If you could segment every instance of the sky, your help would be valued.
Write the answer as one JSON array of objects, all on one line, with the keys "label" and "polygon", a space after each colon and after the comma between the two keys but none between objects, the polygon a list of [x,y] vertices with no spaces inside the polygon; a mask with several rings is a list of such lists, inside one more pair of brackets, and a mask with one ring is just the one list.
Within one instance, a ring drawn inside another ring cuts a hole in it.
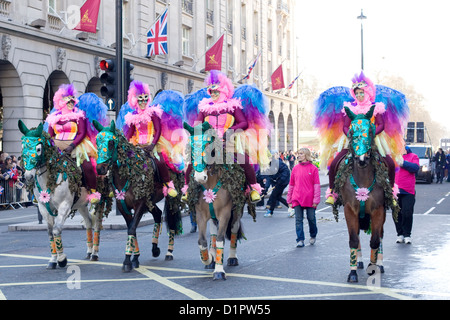
[{"label": "sky", "polygon": [[297,6],[296,20],[298,29],[299,71],[303,70],[303,77],[307,82],[308,76],[313,75],[324,89],[334,86],[350,86],[353,75],[361,71],[361,20],[357,19],[362,10],[367,19],[363,20],[364,50],[364,73],[372,80],[378,72],[389,76],[400,76],[419,93],[424,96],[426,106],[430,111],[431,117],[448,128],[450,124],[450,102],[446,93],[450,91],[450,1],[445,0],[296,0]]}]

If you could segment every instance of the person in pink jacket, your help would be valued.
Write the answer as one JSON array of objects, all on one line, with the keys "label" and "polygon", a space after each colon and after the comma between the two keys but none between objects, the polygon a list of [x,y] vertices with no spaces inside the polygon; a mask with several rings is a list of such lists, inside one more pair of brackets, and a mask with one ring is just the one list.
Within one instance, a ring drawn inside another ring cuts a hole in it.
[{"label": "person in pink jacket", "polygon": [[419,159],[417,155],[412,152],[408,145],[405,148],[405,153],[403,156],[403,160],[399,162],[400,168],[395,177],[395,182],[398,186],[399,191],[398,198],[398,203],[400,207],[400,210],[397,221],[394,220],[397,233],[397,243],[403,243],[410,244],[412,243],[411,234],[413,223],[413,217],[415,201],[415,189],[416,179],[415,175],[420,168]]},{"label": "person in pink jacket", "polygon": [[308,220],[310,237],[310,244],[312,245],[316,242],[317,228],[315,210],[320,201],[320,183],[318,169],[312,162],[311,154],[309,148],[303,148],[299,150],[298,156],[299,162],[292,170],[289,185],[287,200],[289,206],[294,208],[295,214],[297,241],[297,247],[303,247],[305,238],[303,227],[303,222],[304,210],[306,210],[306,215]]}]

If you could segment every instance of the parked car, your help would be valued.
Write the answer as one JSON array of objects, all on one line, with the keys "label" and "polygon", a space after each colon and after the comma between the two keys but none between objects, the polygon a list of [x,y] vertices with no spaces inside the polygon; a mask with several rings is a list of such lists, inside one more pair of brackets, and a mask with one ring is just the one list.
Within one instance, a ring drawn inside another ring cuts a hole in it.
[{"label": "parked car", "polygon": [[431,184],[434,179],[435,173],[435,165],[433,159],[434,154],[431,145],[409,145],[412,152],[416,154],[419,158],[420,169],[416,174],[416,181],[424,181]]}]

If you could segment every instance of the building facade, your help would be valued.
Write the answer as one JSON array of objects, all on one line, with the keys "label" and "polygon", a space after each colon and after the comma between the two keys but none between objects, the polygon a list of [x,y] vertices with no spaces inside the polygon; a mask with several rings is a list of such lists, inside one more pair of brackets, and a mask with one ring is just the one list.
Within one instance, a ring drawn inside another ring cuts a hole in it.
[{"label": "building facade", "polygon": [[[294,0],[171,0],[139,1],[123,0],[123,56],[134,65],[133,78],[148,83],[153,93],[160,89],[177,90],[185,95],[204,87],[205,52],[225,33],[223,50],[222,69],[237,86],[242,83],[254,84],[267,95],[270,105],[270,119],[275,129],[271,141],[271,148],[278,150],[295,149],[297,144],[296,133],[298,129],[298,86],[272,93],[270,77],[274,70],[282,63],[286,87],[298,74],[295,29],[293,25]],[[61,84],[73,82],[79,93],[92,92],[100,96],[102,70],[98,65],[102,59],[115,57],[115,0],[101,1],[96,34],[68,29],[68,22],[71,17],[69,10],[71,5],[81,6],[85,0],[34,0],[22,1],[0,0],[0,112],[2,128],[1,147],[3,151],[17,155],[21,152],[20,133],[17,127],[18,120],[22,119],[28,127],[36,126],[44,120],[52,106],[53,95]],[[151,25],[167,6],[169,7],[168,26],[168,55],[147,57],[146,34]],[[250,65],[259,53],[260,57],[249,79],[242,81]],[[111,119],[115,117],[115,112],[108,112]]]}]

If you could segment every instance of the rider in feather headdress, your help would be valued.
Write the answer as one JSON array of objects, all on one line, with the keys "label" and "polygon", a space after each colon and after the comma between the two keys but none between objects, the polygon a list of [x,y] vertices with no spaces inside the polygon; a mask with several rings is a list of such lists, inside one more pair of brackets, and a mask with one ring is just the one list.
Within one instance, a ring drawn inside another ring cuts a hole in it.
[{"label": "rider in feather headdress", "polygon": [[[261,186],[257,184],[254,165],[259,165],[264,168],[269,166],[270,162],[268,148],[268,140],[270,125],[267,115],[268,111],[267,99],[256,87],[248,85],[240,86],[236,91],[230,79],[220,71],[212,70],[205,80],[206,90],[200,90],[186,99],[185,104],[185,117],[187,122],[193,126],[207,121],[216,132],[218,137],[227,145],[227,150],[234,150],[235,154],[243,155],[244,159],[240,164],[244,171],[250,194],[251,201],[256,202],[260,200]],[[235,133],[235,141],[224,141],[228,130]],[[186,172],[186,185],[189,185],[190,173],[193,165],[189,165]],[[185,193],[183,199],[188,198]]]},{"label": "rider in feather headdress", "polygon": [[127,139],[135,145],[141,146],[149,155],[153,155],[159,172],[160,177],[164,185],[164,194],[172,197],[176,197],[178,193],[175,188],[169,174],[169,166],[175,170],[176,163],[174,163],[173,151],[173,147],[163,135],[164,127],[163,120],[166,113],[162,106],[158,104],[152,104],[150,90],[148,85],[135,79],[130,85],[128,93],[128,104],[131,108],[133,112],[128,112],[124,117],[125,126],[122,129]]},{"label": "rider in feather headdress", "polygon": [[94,119],[103,124],[106,124],[106,106],[94,93],[86,93],[77,98],[77,91],[72,83],[60,86],[53,99],[54,107],[46,119],[45,126],[54,143],[63,153],[68,155],[75,159],[78,166],[82,169],[89,194],[88,199],[91,203],[95,203],[99,202],[101,195],[96,191],[97,185],[97,176],[95,168],[96,165],[97,153],[95,138],[97,133],[92,124]]},{"label": "rider in feather headdress", "polygon": [[392,186],[394,185],[396,165],[396,160],[401,156],[404,145],[403,132],[409,114],[409,110],[405,96],[396,90],[380,85],[375,86],[372,81],[361,72],[352,79],[352,88],[342,87],[333,87],[323,92],[315,102],[314,124],[318,129],[321,140],[321,167],[327,165],[329,170],[329,187],[326,193],[326,204],[333,205],[338,196],[333,192],[335,176],[339,164],[348,152],[348,140],[347,135],[350,129],[351,122],[345,113],[344,107],[348,108],[355,114],[366,114],[374,104],[375,106],[372,121],[376,128],[375,137],[375,143],[388,168],[389,179]]}]

